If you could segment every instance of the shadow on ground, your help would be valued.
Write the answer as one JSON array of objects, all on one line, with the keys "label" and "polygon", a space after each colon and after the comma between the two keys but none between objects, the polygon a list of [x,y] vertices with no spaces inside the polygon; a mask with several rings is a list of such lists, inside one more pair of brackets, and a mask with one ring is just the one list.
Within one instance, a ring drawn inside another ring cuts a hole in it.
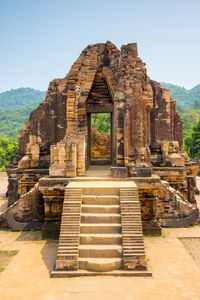
[{"label": "shadow on ground", "polygon": [[4,199],[8,198],[6,196],[6,193],[0,193],[0,199],[4,200]]},{"label": "shadow on ground", "polygon": [[0,211],[4,212],[7,208],[7,201],[4,203],[2,205],[0,201]]},{"label": "shadow on ground", "polygon": [[[54,266],[56,258],[58,245],[58,240],[49,239],[49,240],[44,241],[45,243],[41,251],[42,259],[44,262],[49,273],[49,275]],[[26,232],[21,232],[21,233],[16,240],[17,241],[42,241],[42,232],[40,231],[30,232],[32,231],[24,231]]]},{"label": "shadow on ground", "polygon": [[56,259],[58,245],[58,241],[56,240],[47,240],[43,248],[42,247],[41,255],[42,253],[42,258],[50,274],[53,269]]},{"label": "shadow on ground", "polygon": [[36,232],[28,231],[22,231],[21,233],[16,240],[17,241],[41,241],[42,239],[42,235],[41,231],[34,231]]}]

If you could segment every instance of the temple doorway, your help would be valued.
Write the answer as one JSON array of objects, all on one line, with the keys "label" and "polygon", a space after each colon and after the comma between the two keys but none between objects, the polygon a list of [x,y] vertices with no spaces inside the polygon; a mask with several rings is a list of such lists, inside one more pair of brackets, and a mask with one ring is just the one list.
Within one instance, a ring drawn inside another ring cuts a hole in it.
[{"label": "temple doorway", "polygon": [[112,113],[88,113],[88,165],[111,165],[113,161],[112,156],[113,158],[112,134],[113,130],[112,129]]},{"label": "temple doorway", "polygon": [[87,153],[86,166],[88,167],[93,164],[98,165],[110,165],[115,163],[115,140],[114,133],[115,129],[114,118],[114,113],[112,97],[106,81],[101,68],[96,73],[86,102],[87,122],[87,126],[88,130],[87,135]]}]

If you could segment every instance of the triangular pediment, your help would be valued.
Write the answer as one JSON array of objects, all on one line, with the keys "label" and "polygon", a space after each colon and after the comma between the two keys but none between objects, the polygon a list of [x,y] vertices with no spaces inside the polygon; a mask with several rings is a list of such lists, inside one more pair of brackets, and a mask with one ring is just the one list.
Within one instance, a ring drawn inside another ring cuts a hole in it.
[{"label": "triangular pediment", "polygon": [[96,74],[90,91],[87,100],[87,111],[90,112],[111,112],[112,110],[112,100],[106,81],[103,75],[102,71],[98,70]]}]

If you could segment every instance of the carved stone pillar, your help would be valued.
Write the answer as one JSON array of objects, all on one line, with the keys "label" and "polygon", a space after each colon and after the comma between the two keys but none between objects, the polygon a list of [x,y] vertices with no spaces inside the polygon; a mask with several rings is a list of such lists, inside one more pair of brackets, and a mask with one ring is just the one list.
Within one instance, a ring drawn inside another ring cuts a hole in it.
[{"label": "carved stone pillar", "polygon": [[114,109],[116,121],[116,126],[115,130],[116,136],[116,166],[121,167],[123,167],[125,164],[124,149],[124,116],[125,112],[124,107],[125,94],[122,92],[116,92],[114,96]]}]

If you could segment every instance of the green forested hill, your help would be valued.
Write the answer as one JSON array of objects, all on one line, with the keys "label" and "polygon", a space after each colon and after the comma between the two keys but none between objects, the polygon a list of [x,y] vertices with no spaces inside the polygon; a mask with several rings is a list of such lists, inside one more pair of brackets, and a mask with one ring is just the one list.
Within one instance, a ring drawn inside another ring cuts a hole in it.
[{"label": "green forested hill", "polygon": [[18,89],[12,89],[6,92],[0,93],[0,136],[4,137],[13,139],[11,140],[17,141],[18,136],[18,132],[23,128],[23,124],[27,121],[31,112],[37,107],[40,102],[44,100],[46,92],[32,89],[33,88],[20,88]]},{"label": "green forested hill", "polygon": [[165,88],[170,89],[170,93],[172,98],[176,101],[177,105],[177,109],[183,121],[184,129],[184,137],[185,137],[191,134],[194,126],[198,123],[199,118],[200,114],[200,84],[196,86],[190,90],[186,90],[185,88],[175,85],[167,83],[161,83],[161,85]]},{"label": "green forested hill", "polygon": [[[23,124],[27,121],[32,110],[36,108],[40,102],[44,100],[46,91],[44,92],[30,88],[20,88],[15,90],[14,89],[6,92],[0,93],[0,136],[9,137],[16,141],[18,132],[20,130],[23,128]],[[200,84],[189,90],[179,86],[167,83],[161,83],[163,87],[170,89],[171,95],[173,99],[177,101],[177,108],[179,113],[181,117],[184,122],[184,136],[187,136],[191,134],[193,126],[196,125],[199,119],[200,111]]]},{"label": "green forested hill", "polygon": [[12,89],[8,91],[0,93],[0,112],[4,111],[13,110],[18,108],[25,107],[29,105],[37,102],[38,103],[44,100],[46,92],[44,91],[35,90],[31,88],[19,88],[17,89]]},{"label": "green forested hill", "polygon": [[191,90],[193,93],[198,95],[199,97],[200,91],[200,84],[198,85],[191,89]]},{"label": "green forested hill", "polygon": [[183,87],[179,87],[179,86],[168,83],[165,83],[161,82],[161,84],[164,88],[169,89],[170,89],[170,93],[172,98],[177,101],[177,103],[178,107],[182,107],[182,108],[194,106],[196,104],[200,106],[200,85],[195,86],[195,87],[190,90],[188,90]]},{"label": "green forested hill", "polygon": [[17,141],[18,137],[18,132],[23,128],[23,124],[27,121],[31,112],[38,106],[39,102],[35,102],[35,103],[27,105],[27,106],[15,109],[2,112],[0,112],[0,136],[4,137],[8,137],[15,141]]}]

